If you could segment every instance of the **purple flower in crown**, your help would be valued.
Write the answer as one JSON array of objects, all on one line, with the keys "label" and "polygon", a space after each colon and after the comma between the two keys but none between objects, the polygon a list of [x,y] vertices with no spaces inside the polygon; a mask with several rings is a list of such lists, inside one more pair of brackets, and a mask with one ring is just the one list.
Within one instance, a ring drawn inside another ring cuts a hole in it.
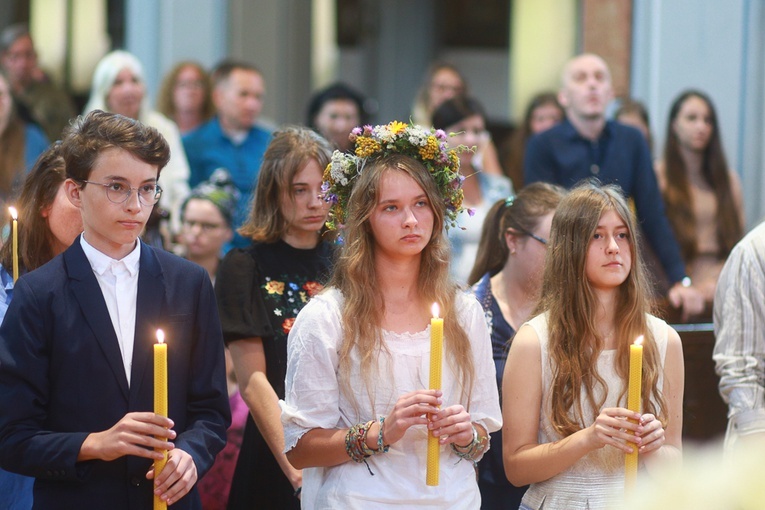
[{"label": "purple flower in crown", "polygon": [[[435,137],[440,141],[444,141],[448,138],[444,130],[439,129],[435,131]],[[444,146],[441,146],[441,150],[444,150]]]},{"label": "purple flower in crown", "polygon": [[372,134],[373,130],[373,126],[369,125],[365,125],[364,127],[363,125],[363,133],[365,136],[369,136]]},{"label": "purple flower in crown", "polygon": [[467,208],[467,211],[470,217],[473,217],[475,215],[476,211],[474,208]]}]

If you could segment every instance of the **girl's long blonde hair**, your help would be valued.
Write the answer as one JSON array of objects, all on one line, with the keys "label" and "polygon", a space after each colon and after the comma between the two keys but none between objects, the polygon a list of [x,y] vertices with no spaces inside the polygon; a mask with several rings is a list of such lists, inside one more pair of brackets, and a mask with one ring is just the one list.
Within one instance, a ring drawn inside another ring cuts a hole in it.
[{"label": "girl's long blonde hair", "polygon": [[[663,369],[658,348],[647,323],[647,315],[650,311],[648,282],[638,249],[638,232],[635,219],[619,188],[614,185],[601,186],[593,182],[588,182],[575,188],[560,202],[553,220],[543,279],[542,299],[538,311],[548,313],[549,344],[552,372],[550,420],[557,433],[565,437],[583,428],[585,423],[596,418],[610,389],[597,371],[597,360],[604,347],[604,342],[595,323],[595,314],[598,301],[585,273],[585,265],[589,245],[602,215],[609,210],[615,211],[628,227],[632,264],[628,277],[621,285],[614,315],[618,320],[614,333],[618,339],[615,363],[616,372],[623,382],[619,402],[625,398],[629,368],[629,345],[640,335],[644,335],[644,355],[642,381],[643,412],[653,414],[666,425],[667,417],[666,403],[658,383]],[[584,416],[583,401],[589,404],[595,416]],[[602,397],[596,400],[596,388],[601,388]]]},{"label": "girl's long blonde hair", "polygon": [[342,312],[343,343],[340,348],[338,376],[341,390],[352,403],[356,404],[349,382],[353,351],[357,352],[361,360],[360,369],[370,401],[374,407],[372,395],[373,378],[377,373],[375,361],[387,350],[382,338],[382,323],[386,306],[377,290],[379,277],[375,267],[375,240],[368,221],[377,204],[381,177],[387,171],[400,171],[413,178],[424,191],[434,214],[434,222],[431,240],[422,252],[420,270],[417,283],[422,301],[426,303],[437,302],[444,320],[444,350],[447,354],[447,361],[453,367],[462,387],[462,399],[469,408],[469,397],[475,377],[472,349],[467,334],[458,322],[458,311],[455,306],[458,288],[449,276],[449,244],[444,232],[445,205],[434,180],[425,167],[412,158],[400,155],[389,155],[367,163],[362,172],[356,179],[348,203],[348,218],[343,231],[344,242],[329,286],[339,289],[344,297]]}]

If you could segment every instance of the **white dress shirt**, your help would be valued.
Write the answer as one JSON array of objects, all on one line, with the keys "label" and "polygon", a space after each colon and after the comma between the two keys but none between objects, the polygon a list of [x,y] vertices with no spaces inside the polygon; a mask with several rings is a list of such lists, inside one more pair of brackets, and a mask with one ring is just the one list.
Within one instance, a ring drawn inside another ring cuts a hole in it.
[{"label": "white dress shirt", "polygon": [[119,345],[128,382],[130,386],[135,330],[138,276],[140,256],[140,242],[136,242],[135,248],[126,256],[120,260],[116,260],[101,252],[92,246],[85,240],[84,235],[80,235],[80,241],[84,252],[93,270],[104,297]]}]

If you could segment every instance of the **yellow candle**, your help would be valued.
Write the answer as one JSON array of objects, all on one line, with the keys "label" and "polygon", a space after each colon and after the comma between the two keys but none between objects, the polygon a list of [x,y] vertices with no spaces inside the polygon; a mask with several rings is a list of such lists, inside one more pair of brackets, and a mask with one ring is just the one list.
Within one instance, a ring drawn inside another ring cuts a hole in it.
[{"label": "yellow candle", "polygon": [[[627,408],[631,411],[641,412],[642,365],[643,351],[643,337],[641,334],[630,348],[630,365]],[[625,485],[628,489],[634,487],[637,478],[638,462],[638,446],[633,443],[629,443],[633,448],[633,453],[626,454],[625,459]],[[631,422],[636,423],[636,420],[630,419]]]},{"label": "yellow candle", "polygon": [[9,211],[12,217],[12,269],[13,281],[16,282],[19,276],[18,241],[18,223],[17,219],[18,217],[16,207],[9,207]]},{"label": "yellow candle", "polygon": [[[440,389],[441,385],[443,342],[443,319],[438,317],[439,313],[438,303],[434,303],[432,307],[433,318],[431,320],[431,339],[430,362],[430,372],[429,389]],[[426,485],[431,486],[439,486],[439,469],[440,447],[438,438],[431,433],[428,435]]]},{"label": "yellow candle", "polygon": [[[168,416],[168,390],[167,367],[167,346],[164,342],[164,331],[157,329],[157,342],[154,346],[154,413],[166,417]],[[160,474],[167,461],[167,450],[157,450],[162,452],[165,457],[161,460],[155,460],[154,465],[154,472],[155,478]],[[165,510],[168,504],[155,495],[153,508],[156,510]]]}]

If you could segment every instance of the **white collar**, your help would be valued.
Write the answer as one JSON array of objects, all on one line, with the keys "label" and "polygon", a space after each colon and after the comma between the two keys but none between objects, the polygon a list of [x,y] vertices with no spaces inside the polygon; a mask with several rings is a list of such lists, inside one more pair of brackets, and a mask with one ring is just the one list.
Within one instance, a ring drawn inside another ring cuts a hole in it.
[{"label": "white collar", "polygon": [[139,240],[136,240],[136,247],[127,255],[119,260],[114,259],[103,253],[91,245],[85,240],[84,235],[80,235],[80,242],[83,250],[94,272],[102,276],[108,269],[123,266],[130,274],[130,276],[135,276],[139,269],[139,265],[141,249],[141,244]]}]

